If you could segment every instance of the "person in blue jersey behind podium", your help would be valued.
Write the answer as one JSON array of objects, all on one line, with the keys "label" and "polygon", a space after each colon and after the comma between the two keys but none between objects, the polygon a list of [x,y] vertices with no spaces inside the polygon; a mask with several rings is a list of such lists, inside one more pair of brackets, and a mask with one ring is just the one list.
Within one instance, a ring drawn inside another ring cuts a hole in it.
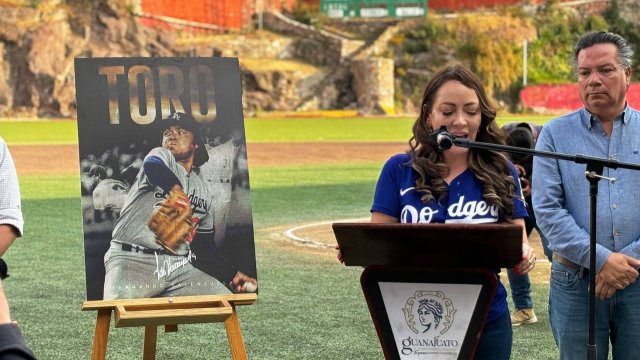
[{"label": "person in blue jersey behind podium", "polygon": [[[495,121],[496,111],[492,106],[479,79],[469,70],[458,63],[439,70],[428,83],[424,92],[420,114],[413,126],[413,136],[409,141],[410,148],[408,152],[391,157],[384,166],[377,182],[371,214],[371,223],[462,223],[469,224],[510,222],[522,226],[523,260],[513,268],[519,274],[528,273],[535,265],[535,256],[526,236],[524,220],[527,216],[526,206],[521,189],[517,170],[504,153],[486,150],[479,150],[454,146],[442,152],[429,136],[444,125],[452,136],[481,142],[505,144],[505,137]],[[474,359],[506,360],[510,358],[512,343],[512,330],[506,290],[498,280],[498,284]],[[495,269],[497,280],[500,269]]]}]

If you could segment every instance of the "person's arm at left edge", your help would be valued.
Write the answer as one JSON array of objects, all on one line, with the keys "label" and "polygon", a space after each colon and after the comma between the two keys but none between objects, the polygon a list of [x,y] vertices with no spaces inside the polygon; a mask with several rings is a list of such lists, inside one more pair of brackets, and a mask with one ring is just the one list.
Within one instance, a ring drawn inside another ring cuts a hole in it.
[{"label": "person's arm at left edge", "polygon": [[21,333],[16,323],[12,322],[10,317],[9,306],[2,284],[0,279],[0,359],[5,360],[29,360],[36,359],[32,352],[27,346]]},{"label": "person's arm at left edge", "polygon": [[17,175],[12,157],[4,141],[0,137],[0,190],[3,194],[0,198],[0,256],[4,255],[6,251],[16,238],[22,236],[23,226],[23,218],[21,210],[21,201]]},{"label": "person's arm at left edge", "polygon": [[20,232],[14,226],[5,224],[0,224],[0,257],[4,255],[4,254],[12,243],[13,243],[16,238],[20,236]]}]

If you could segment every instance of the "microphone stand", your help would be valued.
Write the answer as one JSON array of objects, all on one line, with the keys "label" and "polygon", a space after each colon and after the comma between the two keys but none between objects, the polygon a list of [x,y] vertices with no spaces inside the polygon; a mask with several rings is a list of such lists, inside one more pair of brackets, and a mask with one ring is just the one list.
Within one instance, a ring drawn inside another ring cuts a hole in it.
[{"label": "microphone stand", "polygon": [[596,240],[596,220],[598,183],[600,179],[604,179],[613,183],[617,180],[614,178],[609,178],[602,175],[604,167],[616,169],[621,168],[636,170],[640,170],[640,164],[619,162],[615,160],[587,156],[579,154],[571,155],[496,144],[477,142],[466,139],[456,138],[447,134],[447,140],[452,140],[453,144],[460,147],[479,149],[486,149],[512,153],[527,154],[535,156],[547,157],[562,160],[572,161],[578,164],[586,164],[586,168],[585,175],[590,184],[589,197],[590,195],[590,231],[589,288],[589,341],[587,347],[587,360],[596,360],[597,356],[597,348],[595,342],[595,294]]}]

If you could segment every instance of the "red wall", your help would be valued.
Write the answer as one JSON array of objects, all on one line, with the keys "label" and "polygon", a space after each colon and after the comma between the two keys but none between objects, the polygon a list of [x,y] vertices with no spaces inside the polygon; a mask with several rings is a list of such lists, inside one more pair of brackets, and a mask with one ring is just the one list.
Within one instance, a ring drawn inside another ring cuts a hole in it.
[{"label": "red wall", "polygon": [[[243,27],[247,19],[251,19],[250,14],[243,6],[241,2],[230,0],[202,0],[198,1],[180,0],[140,0],[140,6],[143,13],[147,13],[152,15],[163,16],[204,24],[219,26],[226,29],[239,29]],[[143,18],[142,21],[145,25],[158,26],[164,26],[168,25],[161,21]]]},{"label": "red wall", "polygon": [[[216,25],[226,29],[241,29],[251,24],[252,18],[255,11],[256,0],[144,0],[140,0],[142,11],[150,14],[171,17],[206,24]],[[524,0],[427,0],[428,9],[435,10],[454,11],[458,10],[509,5],[516,5],[523,4]],[[265,11],[292,11],[298,3],[319,6],[320,0],[262,0]],[[143,19],[143,23],[147,25],[153,25],[168,26],[160,21],[147,19]],[[527,3],[540,4],[545,0],[528,0]],[[561,0],[562,3],[571,0]]]},{"label": "red wall", "polygon": [[[525,108],[554,113],[573,110],[583,107],[580,99],[577,84],[568,84],[566,85],[544,85],[528,86],[521,91],[520,96],[521,102]],[[640,109],[640,83],[632,83],[627,93],[626,98],[630,106],[636,109]]]},{"label": "red wall", "polygon": [[[264,4],[265,9],[268,11],[292,11],[296,6],[298,2],[305,3],[309,1],[297,0],[262,0]],[[237,1],[247,3],[245,2],[254,3],[257,1],[255,0],[235,0]]]},{"label": "red wall", "polygon": [[[250,24],[255,10],[255,0],[152,0],[140,0],[140,5],[142,12],[160,16],[164,16],[199,23],[218,26],[224,29],[242,29]],[[266,11],[289,11],[293,10],[296,4],[297,0],[262,0]],[[166,24],[160,21],[147,18],[143,18],[142,21],[145,25],[156,26],[166,26]]]}]

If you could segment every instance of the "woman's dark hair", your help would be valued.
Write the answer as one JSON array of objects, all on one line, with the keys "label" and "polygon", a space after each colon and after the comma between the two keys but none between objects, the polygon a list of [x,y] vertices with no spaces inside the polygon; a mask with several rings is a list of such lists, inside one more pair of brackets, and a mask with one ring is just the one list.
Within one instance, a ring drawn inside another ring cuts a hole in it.
[{"label": "woman's dark hair", "polygon": [[[447,188],[443,180],[449,173],[449,167],[443,163],[443,155],[429,139],[434,130],[431,125],[429,119],[439,89],[448,81],[456,81],[476,92],[479,101],[481,114],[481,122],[475,141],[499,144],[505,144],[505,137],[495,121],[496,111],[489,99],[480,80],[470,70],[459,64],[453,64],[445,67],[438,71],[428,83],[424,91],[420,114],[413,126],[413,135],[409,142],[412,167],[419,175],[416,181],[416,190],[424,194],[421,199],[425,203],[433,199],[443,201],[448,197]],[[513,200],[515,196],[515,183],[509,169],[509,161],[505,154],[492,150],[482,150],[470,149],[470,156],[469,165],[475,176],[483,185],[483,197],[489,205],[496,205],[506,217],[511,218],[514,210]]]}]

